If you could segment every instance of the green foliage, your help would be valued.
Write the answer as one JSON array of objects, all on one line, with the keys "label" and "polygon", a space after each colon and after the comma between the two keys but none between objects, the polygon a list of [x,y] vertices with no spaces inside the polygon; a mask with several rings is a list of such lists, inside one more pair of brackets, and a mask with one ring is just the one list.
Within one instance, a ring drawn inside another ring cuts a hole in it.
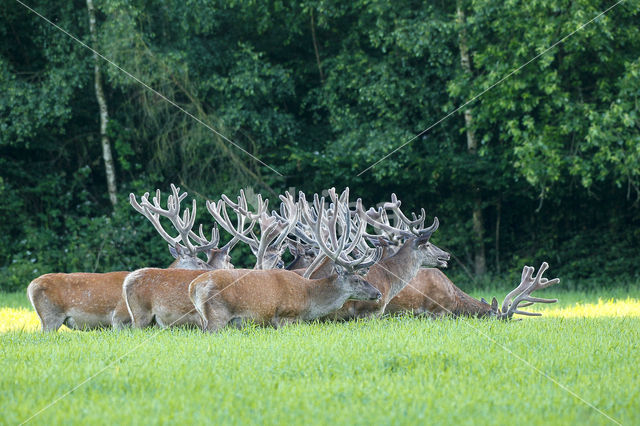
[{"label": "green foliage", "polygon": [[[277,175],[107,62],[102,63],[110,120],[108,131],[115,156],[120,202],[114,213],[109,204],[101,155],[91,53],[15,2],[0,10],[0,195],[0,289],[21,288],[41,272],[81,270],[102,271],[170,263],[165,244],[126,202],[129,191],[139,194],[178,183],[201,202],[248,186],[270,197],[291,187],[309,192],[347,185],[368,204],[380,203],[395,191],[409,210],[425,207],[429,215],[437,215],[443,223],[434,240],[457,256],[450,273],[464,280],[474,257],[471,216],[475,198],[482,201],[487,259],[491,274],[518,273],[524,264],[548,260],[560,276],[581,279],[602,276],[636,276],[640,247],[640,142],[639,111],[640,35],[637,0],[624,2],[469,104],[479,145],[478,155],[468,153],[462,113],[456,113],[359,177],[360,172],[608,7],[592,0],[532,2],[484,0],[460,1],[467,20],[458,23],[455,4],[384,0],[279,2],[209,1],[128,2],[111,0],[98,3],[98,51],[201,120],[285,175]],[[30,5],[82,40],[90,40],[85,3],[60,5],[41,0]],[[459,44],[463,34],[471,54],[471,74],[461,70]],[[232,255],[239,265],[252,264],[248,249],[240,244]],[[211,225],[205,211],[200,220]]]}]

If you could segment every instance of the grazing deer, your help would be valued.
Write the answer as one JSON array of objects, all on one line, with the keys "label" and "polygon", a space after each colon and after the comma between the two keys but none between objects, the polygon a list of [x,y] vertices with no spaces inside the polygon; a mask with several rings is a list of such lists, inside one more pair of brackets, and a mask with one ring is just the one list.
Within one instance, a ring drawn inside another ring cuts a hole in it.
[{"label": "grazing deer", "polygon": [[536,303],[555,303],[557,299],[544,299],[532,297],[531,292],[545,288],[560,282],[559,277],[549,280],[542,277],[548,266],[547,262],[543,262],[536,277],[531,277],[535,268],[527,266],[523,268],[521,283],[505,297],[500,310],[495,297],[490,305],[484,299],[478,300],[466,294],[456,286],[440,271],[436,269],[422,269],[418,274],[387,306],[385,313],[392,313],[412,312],[416,314],[427,314],[435,316],[444,316],[448,315],[463,316],[492,317],[502,319],[511,319],[514,314],[538,316],[542,314],[522,311],[517,308]]},{"label": "grazing deer", "polygon": [[[128,271],[105,273],[58,273],[42,275],[31,282],[27,289],[28,297],[40,319],[43,331],[56,331],[64,324],[73,329],[89,329],[112,326],[119,329],[131,322],[122,294],[122,286]],[[169,243],[170,249],[176,258],[169,268],[194,269],[211,269],[217,267],[230,267],[228,252],[236,241],[232,241],[221,249],[217,248],[219,237],[217,230],[213,229],[211,241],[204,238],[201,225],[199,235],[192,232],[196,214],[195,202],[190,213],[188,208],[181,220],[180,215],[180,204],[187,194],[179,194],[180,189],[171,184],[172,194],[168,199],[168,210],[160,208],[160,191],[157,192],[153,206],[148,199],[148,193],[143,196],[140,205],[136,200],[134,194],[129,195],[132,206],[150,220],[162,237]],[[179,233],[179,237],[171,237],[158,221],[160,216],[167,217]],[[197,257],[198,253],[209,251],[209,261],[205,262]],[[195,240],[196,244],[190,243],[190,238]]]},{"label": "grazing deer", "polygon": [[[345,212],[337,203],[331,211],[324,210],[324,198],[314,220],[307,214],[309,209],[302,197],[299,204],[308,223],[313,223],[313,234],[320,250],[319,258],[323,261],[312,263],[302,276],[294,272],[285,270],[248,270],[210,271],[199,276],[189,285],[189,294],[194,305],[201,316],[204,330],[216,331],[230,323],[239,324],[249,319],[261,325],[271,325],[276,327],[293,322],[314,320],[340,308],[348,299],[377,301],[383,295],[355,271],[366,268],[378,260],[382,250],[372,249],[363,250],[360,244],[364,228],[362,224],[352,233],[348,207]],[[333,273],[328,277],[317,279],[308,278],[319,265],[328,258],[333,262]],[[361,247],[359,257],[351,260],[347,256],[357,247]],[[348,188],[341,197],[341,202],[348,203]],[[337,219],[346,212],[347,217],[342,223]],[[337,231],[339,224],[342,229],[340,237]]]},{"label": "grazing deer", "polygon": [[[185,325],[202,326],[199,314],[195,311],[188,292],[190,282],[206,271],[202,270],[195,271],[167,270],[155,268],[144,268],[133,272],[126,278],[122,288],[122,293],[134,327],[141,328],[155,323],[162,327]],[[279,251],[289,226],[287,223],[274,219],[266,215],[267,202],[259,198],[258,213],[252,213],[248,211],[243,191],[236,207],[238,211],[236,225],[232,224],[226,208],[228,198],[224,196],[218,203],[208,202],[208,210],[219,224],[233,236],[233,240],[242,241],[254,246],[257,260],[256,265],[263,267],[276,265],[273,259],[265,260],[266,256],[270,254],[269,248]],[[298,221],[297,205],[285,197],[281,197],[282,201],[287,206],[282,208],[290,222]],[[253,232],[254,225],[260,219],[261,232],[259,239]],[[279,232],[286,233],[281,239]],[[248,218],[251,222],[246,225]]]}]

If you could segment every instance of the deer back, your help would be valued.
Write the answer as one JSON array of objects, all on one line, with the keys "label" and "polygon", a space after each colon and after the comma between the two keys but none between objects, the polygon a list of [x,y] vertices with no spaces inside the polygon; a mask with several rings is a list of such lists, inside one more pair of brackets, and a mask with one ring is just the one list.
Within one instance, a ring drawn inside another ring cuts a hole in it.
[{"label": "deer back", "polygon": [[126,322],[127,317],[121,297],[122,291],[122,283],[129,272],[123,271],[105,273],[54,273],[42,275],[31,282],[27,289],[28,296],[41,321],[44,330],[57,330],[65,321],[70,325],[79,328],[91,328],[111,325],[114,313],[119,308],[121,320]]}]

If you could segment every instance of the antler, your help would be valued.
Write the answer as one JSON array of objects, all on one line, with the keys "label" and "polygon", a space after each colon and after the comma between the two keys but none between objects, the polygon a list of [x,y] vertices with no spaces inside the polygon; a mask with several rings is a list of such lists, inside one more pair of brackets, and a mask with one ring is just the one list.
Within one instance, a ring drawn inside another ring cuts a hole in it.
[{"label": "antler", "polygon": [[[271,216],[267,214],[268,200],[263,201],[261,195],[258,193],[257,212],[249,211],[245,193],[241,190],[236,204],[223,194],[222,199],[216,204],[207,202],[207,208],[221,226],[239,240],[249,245],[256,256],[256,269],[268,269],[274,265],[265,265],[264,257],[268,250],[279,255],[287,234],[292,232],[299,220],[299,213],[298,208],[292,196],[288,193],[284,196],[279,196],[282,201],[281,216],[274,212]],[[226,205],[234,210],[238,219],[237,229],[232,225],[227,212]],[[253,227],[257,221],[260,225],[260,238],[253,231]],[[251,220],[250,226],[245,229],[244,224],[246,218]],[[275,255],[274,260],[279,256]]]},{"label": "antler", "polygon": [[534,268],[530,266],[525,266],[522,272],[521,283],[506,296],[502,304],[502,308],[499,314],[499,319],[510,319],[515,314],[531,316],[541,316],[541,313],[526,312],[518,309],[519,307],[529,306],[535,303],[555,303],[558,299],[545,299],[530,296],[533,292],[556,284],[560,282],[560,278],[549,279],[541,277],[549,266],[547,262],[543,262],[538,271],[537,275],[533,277]]},{"label": "antler", "polygon": [[[436,231],[439,225],[438,217],[434,217],[433,224],[427,228],[423,228],[426,215],[424,209],[421,209],[421,213],[419,217],[412,213],[413,220],[410,220],[400,209],[401,201],[398,200],[396,195],[392,193],[391,202],[386,203],[376,211],[372,208],[365,212],[363,208],[361,198],[356,201],[356,210],[361,219],[365,221],[375,228],[404,238],[413,238],[417,237],[420,240],[428,240],[432,234]],[[391,210],[396,216],[400,222],[399,226],[395,227],[390,224],[386,210]]]},{"label": "antler", "polygon": [[[245,228],[246,216],[241,214],[236,214],[237,218],[236,225],[233,224],[226,209],[228,197],[223,194],[222,199],[217,202],[207,200],[206,205],[208,212],[214,217],[215,221],[233,237],[224,248],[230,247],[228,249],[232,248],[239,240],[250,245],[252,242],[251,238],[247,237],[247,234],[252,231],[254,224],[255,226],[256,219],[252,220],[248,227]],[[246,198],[244,197],[244,193],[241,189],[241,194],[242,198],[238,196],[238,205],[246,210]],[[258,200],[262,206],[261,196]]]},{"label": "antler", "polygon": [[[142,214],[150,221],[161,236],[168,242],[171,247],[179,246],[189,252],[191,256],[196,257],[198,252],[206,251],[216,247],[219,242],[219,233],[217,227],[212,228],[211,240],[208,240],[204,235],[202,225],[200,225],[198,235],[192,231],[196,217],[196,199],[193,200],[191,210],[186,208],[182,217],[180,217],[180,204],[188,194],[184,193],[180,194],[180,188],[171,183],[172,195],[169,195],[167,202],[167,209],[161,208],[161,194],[160,189],[156,190],[156,194],[153,198],[153,205],[149,201],[149,194],[148,192],[143,195],[139,204],[134,193],[130,193],[130,203],[135,210]],[[161,216],[168,218],[179,234],[177,237],[171,237],[161,224],[160,219]],[[197,245],[191,243],[190,238],[195,241]]]},{"label": "antler", "polygon": [[[325,199],[314,194],[313,207],[310,207],[303,192],[299,193],[299,204],[302,215],[313,235],[315,243],[320,248],[320,252],[312,264],[308,267],[303,276],[308,278],[322,261],[325,257],[329,257],[334,263],[350,271],[361,268],[366,268],[377,262],[380,258],[382,250],[378,248],[373,249],[362,245],[362,238],[366,223],[360,219],[356,220],[357,231],[353,234],[351,228],[353,224],[348,206],[349,188],[345,189],[339,198],[333,188],[328,192],[333,202],[329,208],[325,208]],[[360,255],[354,259],[347,257],[357,246]],[[338,224],[343,229],[338,237]]]}]

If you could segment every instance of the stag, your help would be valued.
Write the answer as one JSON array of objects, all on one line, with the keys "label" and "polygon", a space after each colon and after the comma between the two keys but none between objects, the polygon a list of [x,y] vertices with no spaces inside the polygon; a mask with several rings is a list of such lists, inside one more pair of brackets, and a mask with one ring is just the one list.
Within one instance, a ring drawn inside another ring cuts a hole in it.
[{"label": "stag", "polygon": [[[251,270],[211,271],[197,277],[188,287],[191,300],[202,318],[203,330],[216,331],[231,323],[238,325],[249,319],[261,325],[281,326],[293,322],[314,320],[340,308],[348,299],[378,301],[383,295],[356,271],[372,266],[379,258],[382,250],[371,248],[364,250],[361,243],[364,226],[359,223],[356,232],[352,232],[348,208],[336,204],[332,210],[324,209],[324,197],[321,201],[322,207],[316,210],[317,216],[311,219],[308,205],[302,196],[298,203],[319,247],[319,261],[314,261],[302,275],[286,270]],[[315,269],[329,261],[333,264],[330,276],[317,279],[309,279]],[[356,247],[360,247],[360,255],[355,258],[347,257]],[[348,188],[340,198],[340,203],[348,204]],[[343,213],[348,217],[340,222],[339,218]]]},{"label": "stag", "polygon": [[[357,217],[360,222],[365,222],[377,229],[399,235],[406,240],[393,255],[384,258],[370,268],[364,278],[381,292],[382,296],[381,300],[376,303],[361,301],[349,301],[340,309],[325,318],[329,319],[344,320],[383,314],[386,306],[406,285],[418,272],[422,266],[431,266],[446,267],[450,258],[448,253],[429,242],[431,235],[437,230],[439,223],[436,216],[431,226],[425,228],[424,224],[426,216],[424,209],[419,217],[414,216],[413,220],[408,219],[399,208],[401,203],[393,193],[391,202],[387,202],[376,212],[373,208],[365,213],[360,198],[356,203],[356,210],[345,217],[353,220]],[[390,208],[402,222],[402,226],[394,227],[383,219]],[[334,204],[336,199],[335,190],[331,189],[329,193]],[[307,212],[302,211],[307,216],[317,214],[311,209]]]},{"label": "stag", "polygon": [[[40,319],[43,331],[56,331],[64,324],[73,329],[91,329],[112,326],[116,328],[122,328],[131,322],[122,294],[122,285],[129,272],[125,271],[105,273],[56,273],[42,275],[31,282],[27,289],[28,296]],[[192,231],[196,215],[195,199],[191,211],[187,207],[181,219],[180,214],[180,205],[188,193],[180,194],[180,189],[171,184],[172,193],[168,198],[166,210],[161,208],[160,190],[157,191],[152,204],[148,201],[149,193],[144,194],[139,204],[134,194],[129,195],[132,206],[150,220],[157,231],[169,244],[170,250],[176,259],[169,267],[185,269],[207,269],[232,267],[228,253],[230,249],[236,241],[232,241],[221,249],[217,248],[219,237],[217,229],[213,228],[211,240],[207,240],[200,225],[198,235]],[[159,222],[160,216],[167,217],[180,234],[172,238]],[[197,257],[200,252],[209,252],[209,260],[205,262]]]},{"label": "stag", "polygon": [[[191,281],[206,271],[204,270],[191,271],[150,268],[144,268],[133,272],[126,278],[121,291],[134,326],[140,328],[148,326],[154,322],[162,327],[188,325],[202,327],[201,319],[189,298],[188,288]],[[243,191],[238,204],[233,206],[240,212],[234,225],[230,219],[227,210],[227,197],[223,195],[220,202],[207,202],[208,210],[219,225],[233,236],[233,240],[242,241],[254,246],[257,260],[256,267],[274,267],[276,263],[273,258],[265,259],[273,250],[279,251],[289,227],[286,223],[272,219],[265,213],[269,202],[260,197],[258,201],[258,212],[249,213]],[[282,209],[291,222],[298,221],[297,205],[281,195],[282,202],[287,206]],[[255,235],[253,228],[260,219],[261,228],[260,237]]]},{"label": "stag", "polygon": [[534,291],[543,289],[560,282],[560,278],[548,279],[543,277],[544,272],[548,269],[549,265],[544,261],[538,271],[537,275],[533,277],[534,268],[529,266],[523,268],[520,284],[506,296],[500,309],[495,296],[490,304],[483,299],[478,300],[468,295],[461,290],[438,269],[422,269],[418,275],[387,305],[385,312],[391,314],[409,312],[416,314],[426,314],[434,316],[467,316],[488,317],[502,319],[511,319],[514,314],[537,316],[542,314],[523,311],[518,309],[535,303],[555,303],[558,299],[545,299],[530,296]]}]

